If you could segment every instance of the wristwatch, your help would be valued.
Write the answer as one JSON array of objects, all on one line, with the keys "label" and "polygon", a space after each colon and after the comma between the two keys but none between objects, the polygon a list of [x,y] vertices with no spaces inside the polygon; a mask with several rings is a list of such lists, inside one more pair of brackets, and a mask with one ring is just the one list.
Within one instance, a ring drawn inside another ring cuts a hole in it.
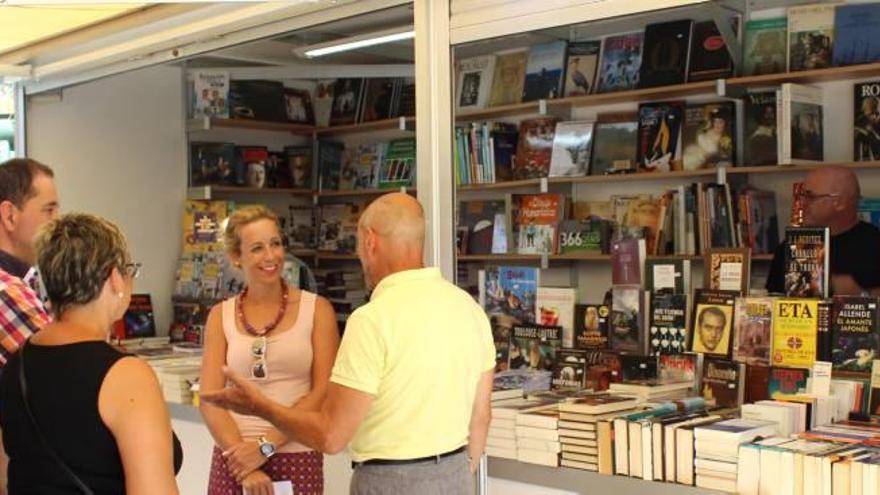
[{"label": "wristwatch", "polygon": [[267,459],[271,458],[276,452],[276,448],[275,444],[270,441],[266,436],[261,436],[258,440],[258,444],[260,453]]}]

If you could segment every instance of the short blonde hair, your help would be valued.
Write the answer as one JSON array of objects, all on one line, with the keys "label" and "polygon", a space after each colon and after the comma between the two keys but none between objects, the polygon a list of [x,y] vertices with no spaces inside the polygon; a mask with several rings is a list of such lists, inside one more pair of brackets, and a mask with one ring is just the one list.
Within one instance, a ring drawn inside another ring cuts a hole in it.
[{"label": "short blonde hair", "polygon": [[105,282],[114,268],[123,273],[130,260],[126,239],[119,228],[112,222],[94,215],[78,213],[64,215],[42,227],[36,238],[37,262],[45,289],[55,315],[60,315],[71,307],[87,304],[98,298]]},{"label": "short blonde hair", "polygon": [[241,230],[246,226],[256,221],[265,219],[273,222],[280,231],[279,218],[275,213],[264,205],[251,205],[234,210],[233,214],[229,216],[224,232],[224,243],[225,249],[228,254],[241,255]]}]

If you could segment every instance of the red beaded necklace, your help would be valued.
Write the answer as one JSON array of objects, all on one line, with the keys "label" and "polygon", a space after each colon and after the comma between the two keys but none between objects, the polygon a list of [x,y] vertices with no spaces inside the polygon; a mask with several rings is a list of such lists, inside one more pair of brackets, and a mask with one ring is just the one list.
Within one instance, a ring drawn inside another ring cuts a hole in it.
[{"label": "red beaded necklace", "polygon": [[282,277],[281,281],[282,299],[278,313],[274,321],[264,327],[262,331],[255,329],[246,319],[243,308],[248,292],[248,287],[245,287],[242,293],[238,296],[237,307],[238,316],[241,321],[244,328],[248,333],[254,336],[264,336],[274,329],[281,322],[285,315],[289,296],[288,291],[288,286]]}]

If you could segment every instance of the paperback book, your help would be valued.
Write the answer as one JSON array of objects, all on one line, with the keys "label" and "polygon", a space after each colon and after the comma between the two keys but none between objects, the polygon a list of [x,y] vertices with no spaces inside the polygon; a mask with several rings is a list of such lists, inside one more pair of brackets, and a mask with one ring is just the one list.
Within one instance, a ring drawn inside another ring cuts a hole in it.
[{"label": "paperback book", "polygon": [[785,232],[786,236],[784,291],[785,295],[791,297],[828,297],[829,293],[828,281],[829,273],[830,242],[829,231],[827,227],[787,227]]},{"label": "paperback book", "polygon": [[543,370],[552,372],[558,351],[562,346],[562,331],[561,327],[534,325],[514,325],[512,329],[511,343],[509,353],[510,369],[514,370],[524,368],[535,370]]},{"label": "paperback book", "polygon": [[586,95],[594,92],[594,82],[598,66],[601,46],[601,41],[587,41],[583,42],[573,42],[568,44],[566,67],[566,75],[564,89],[564,97]]},{"label": "paperback book", "polygon": [[551,163],[555,129],[558,119],[554,117],[527,119],[520,123],[519,139],[514,166],[513,175],[515,180],[548,177]]},{"label": "paperback book", "polygon": [[677,168],[673,162],[679,152],[679,142],[684,114],[684,102],[678,101],[646,103],[639,105],[639,120],[638,151],[637,158],[639,165],[639,171],[654,172],[668,172]]},{"label": "paperback book", "polygon": [[603,304],[576,304],[574,316],[574,347],[581,349],[591,350],[604,349],[608,348],[609,330],[609,320],[610,312],[609,307]]},{"label": "paperback book", "polygon": [[576,301],[576,290],[571,288],[539,287],[537,291],[535,320],[539,325],[563,327],[562,342],[564,347],[574,348],[574,309]]},{"label": "paperback book", "polygon": [[697,289],[694,296],[693,313],[691,318],[690,341],[689,349],[712,357],[729,358],[732,345],[732,334],[735,299],[739,293],[731,291]]},{"label": "paperback book", "polygon": [[744,400],[745,384],[745,364],[715,359],[706,359],[703,366],[703,374],[701,378],[702,387],[701,394],[705,401],[707,407],[735,408],[741,406]]},{"label": "paperback book", "polygon": [[554,136],[549,173],[549,177],[582,176],[587,174],[589,166],[592,147],[594,122],[590,121],[557,122]]},{"label": "paperback book", "polygon": [[695,170],[720,166],[733,166],[735,162],[735,153],[736,149],[735,136],[736,125],[734,104],[729,102],[692,105],[685,107],[682,141],[683,147],[683,170]]},{"label": "paperback book", "polygon": [[831,67],[833,46],[835,35],[835,4],[813,4],[787,8],[788,24],[788,69],[791,72]]},{"label": "paperback book", "polygon": [[783,73],[787,71],[787,26],[788,20],[785,16],[767,19],[751,20],[747,22],[743,55],[743,76]]},{"label": "paperback book", "polygon": [[194,83],[192,114],[193,118],[229,118],[229,90],[230,84],[229,73],[224,71],[194,71],[193,76],[193,85]]},{"label": "paperback book", "polygon": [[[725,78],[734,76],[734,65],[725,42],[714,20],[694,23],[689,65],[688,82]],[[739,17],[732,17],[729,22],[734,33],[738,35],[739,27]]]},{"label": "paperback book", "polygon": [[638,160],[637,153],[639,133],[639,124],[634,115],[631,120],[611,121],[598,121],[594,127],[594,138],[593,149],[591,154],[590,175],[602,175],[636,171]]},{"label": "paperback book", "polygon": [[818,303],[817,299],[796,299],[778,298],[774,300],[773,323],[772,366],[795,368],[810,368],[815,361],[817,353]]},{"label": "paperback book", "polygon": [[522,101],[533,101],[541,99],[551,99],[561,97],[563,88],[566,50],[567,42],[563,41],[558,41],[530,47]]},{"label": "paperback book", "polygon": [[528,50],[518,50],[511,52],[497,54],[492,82],[492,88],[489,101],[490,107],[520,103],[522,96],[528,58]]},{"label": "paperback book", "polygon": [[773,165],[778,164],[777,149],[776,91],[764,91],[748,93],[745,101],[744,144],[745,162],[748,166]]},{"label": "paperback book", "polygon": [[871,372],[872,362],[880,353],[880,326],[878,326],[878,297],[834,296],[832,304],[832,361],[834,371],[852,372],[866,374]]},{"label": "paperback book", "polygon": [[579,389],[584,388],[587,364],[585,350],[563,349],[557,350],[551,378],[551,386],[554,390]]},{"label": "paperback book", "polygon": [[642,62],[642,49],[644,32],[639,32],[608,36],[603,43],[600,71],[599,92],[611,92],[632,89],[636,87],[639,81],[639,75]]},{"label": "paperback book", "polygon": [[772,338],[772,328],[773,299],[765,297],[738,297],[735,304],[736,315],[735,322],[733,357],[735,361],[746,363],[751,366],[755,365],[766,366],[770,365],[770,357]]},{"label": "paperback book", "polygon": [[639,87],[646,88],[679,84],[684,83],[688,72],[688,64],[693,23],[690,19],[651,24],[646,26],[644,38],[644,53],[640,70]]},{"label": "paperback book", "polygon": [[867,161],[880,160],[880,81],[858,83],[854,85],[854,120],[853,129],[854,137],[853,160],[858,161]]},{"label": "paperback book", "polygon": [[687,348],[688,341],[687,336],[687,294],[663,293],[653,293],[650,303],[649,340],[649,351],[650,355],[676,354],[684,352]]},{"label": "paperback book", "polygon": [[644,292],[639,285],[614,285],[612,289],[612,306],[610,326],[610,349],[615,351],[642,354],[647,353],[647,336],[645,330],[645,324],[642,317],[645,313]]},{"label": "paperback book", "polygon": [[492,79],[496,60],[494,54],[460,60],[458,71],[458,91],[456,99],[458,110],[464,110],[484,108],[489,98],[489,93],[492,86]]},{"label": "paperback book", "polygon": [[517,241],[517,254],[552,254],[557,252],[557,225],[564,216],[564,199],[560,194],[548,193],[546,194],[532,194],[514,195],[511,200],[512,211],[511,216],[516,222],[514,228]]},{"label": "paperback book", "polygon": [[824,118],[822,88],[786,83],[777,92],[777,133],[779,137],[777,147],[777,152],[780,164],[818,163],[824,161]]},{"label": "paperback book", "polygon": [[880,43],[877,43],[877,31],[880,26],[880,4],[874,3],[866,4],[838,5],[835,10],[834,32],[832,66],[841,66],[874,63],[880,61]]}]

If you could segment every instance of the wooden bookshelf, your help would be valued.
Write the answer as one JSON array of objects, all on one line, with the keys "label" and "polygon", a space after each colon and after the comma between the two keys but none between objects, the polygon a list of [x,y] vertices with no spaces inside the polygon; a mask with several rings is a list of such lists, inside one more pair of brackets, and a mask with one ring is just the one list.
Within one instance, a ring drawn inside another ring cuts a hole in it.
[{"label": "wooden bookshelf", "polygon": [[316,193],[311,189],[289,188],[255,188],[231,186],[198,186],[189,188],[187,194],[187,199],[204,199],[208,200],[221,196],[248,195],[279,195],[302,196],[311,196]]},{"label": "wooden bookshelf", "polygon": [[386,131],[395,130],[405,132],[410,132],[414,129],[415,117],[401,117],[341,126],[323,127],[317,127],[313,129],[318,136],[330,136],[357,133],[365,132]]},{"label": "wooden bookshelf", "polygon": [[416,188],[391,188],[389,189],[365,189],[343,190],[338,190],[320,191],[315,194],[320,198],[335,197],[352,197],[375,196],[380,196],[388,193],[397,192],[405,192],[409,194],[416,194]]},{"label": "wooden bookshelf", "polygon": [[[548,184],[579,184],[625,182],[632,181],[677,179],[686,178],[713,177],[717,174],[717,169],[702,169],[704,170],[622,174],[572,177],[552,177],[547,179]],[[825,162],[817,164],[752,166],[727,167],[725,172],[729,175],[754,174],[793,174],[804,173],[817,168],[831,166],[836,166],[858,170],[880,170],[880,161],[866,161],[862,162]],[[527,187],[537,187],[541,182],[541,178],[524,180],[500,182],[484,184],[472,184],[457,186],[458,191],[506,190]]]},{"label": "wooden bookshelf", "polygon": [[313,249],[295,249],[287,251],[297,257],[302,258],[308,258],[315,257],[317,252]]},{"label": "wooden bookshelf", "polygon": [[350,254],[345,254],[323,251],[317,251],[315,254],[315,258],[318,260],[358,260],[357,255],[352,253]]},{"label": "wooden bookshelf", "polygon": [[232,118],[228,119],[218,118],[205,118],[203,119],[193,119],[188,122],[187,129],[191,131],[206,131],[215,128],[224,128],[267,131],[290,133],[300,135],[313,135],[315,131],[315,127],[311,125],[291,123]]},{"label": "wooden bookshelf", "polygon": [[[715,94],[720,83],[716,80],[710,80],[650,88],[646,88],[536,101],[460,112],[455,117],[456,122],[464,122],[495,119],[504,117],[546,113],[553,114],[554,110],[621,103],[667,100],[697,95]],[[788,82],[805,84],[824,81],[853,79],[880,76],[880,63],[859,65],[755,76],[735,77],[721,80],[725,86],[744,88],[762,86],[773,86]]]},{"label": "wooden bookshelf", "polygon": [[[457,256],[458,262],[509,262],[532,261],[542,261],[543,255],[530,255],[513,253],[511,254],[462,255]],[[607,254],[556,254],[547,256],[549,261],[584,261],[607,262],[611,261],[611,256]],[[701,255],[647,255],[648,260],[656,259],[669,260],[689,260],[697,262],[702,262],[705,258]],[[769,261],[773,259],[773,254],[759,254],[751,256],[751,261]]]},{"label": "wooden bookshelf", "polygon": [[785,73],[738,77],[727,79],[726,84],[730,86],[741,86],[745,87],[756,86],[768,86],[777,85],[788,82],[805,84],[824,81],[841,80],[871,77],[877,77],[880,73],[880,63],[866,64],[801,71]]}]

